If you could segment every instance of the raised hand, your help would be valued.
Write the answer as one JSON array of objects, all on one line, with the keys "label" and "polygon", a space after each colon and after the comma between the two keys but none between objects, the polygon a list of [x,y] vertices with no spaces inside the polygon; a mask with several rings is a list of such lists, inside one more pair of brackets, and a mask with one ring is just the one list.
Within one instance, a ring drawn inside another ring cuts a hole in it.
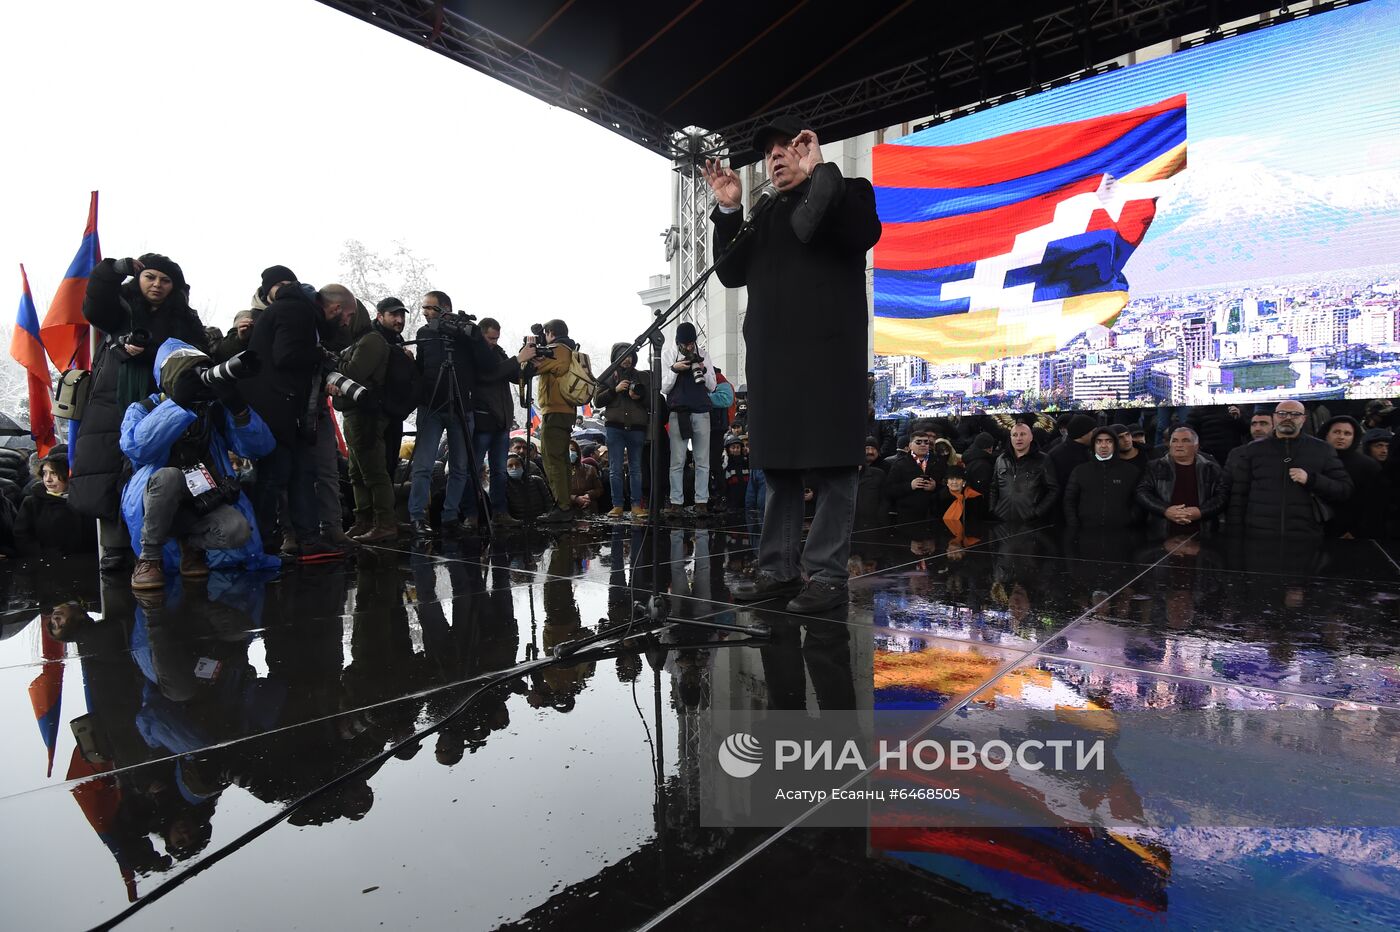
[{"label": "raised hand", "polygon": [[706,160],[702,170],[705,178],[720,205],[727,208],[735,208],[742,205],[742,187],[738,175],[730,168],[721,165],[718,160]]},{"label": "raised hand", "polygon": [[817,165],[823,164],[823,159],[819,142],[814,132],[809,129],[804,129],[793,139],[791,144],[798,155],[798,166],[806,174],[810,176]]}]

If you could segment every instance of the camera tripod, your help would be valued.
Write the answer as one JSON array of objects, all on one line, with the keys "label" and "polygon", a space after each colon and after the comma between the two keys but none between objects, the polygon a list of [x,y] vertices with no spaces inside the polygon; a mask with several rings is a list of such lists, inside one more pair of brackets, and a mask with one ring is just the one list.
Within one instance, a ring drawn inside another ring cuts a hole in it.
[{"label": "camera tripod", "polygon": [[[428,397],[430,406],[439,396],[439,391],[445,386],[448,391],[448,406],[449,418],[460,430],[466,450],[466,462],[461,465],[467,472],[469,482],[475,495],[479,520],[484,517],[485,535],[490,540],[494,534],[494,524],[491,514],[490,503],[481,482],[476,459],[473,425],[462,409],[462,392],[455,364],[455,336],[439,334],[428,339],[438,339],[444,355]],[[453,460],[449,465],[451,470],[459,469],[459,464]],[[451,460],[451,441],[448,433],[448,455]],[[414,343],[422,344],[425,338],[419,337]],[[502,481],[504,477],[493,477],[492,481]]]}]

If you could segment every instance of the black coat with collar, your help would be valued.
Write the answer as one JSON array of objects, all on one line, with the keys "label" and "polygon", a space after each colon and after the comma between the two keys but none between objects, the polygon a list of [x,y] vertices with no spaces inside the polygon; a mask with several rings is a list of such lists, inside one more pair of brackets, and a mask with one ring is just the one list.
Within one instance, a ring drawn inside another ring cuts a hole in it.
[{"label": "black coat with collar", "polygon": [[[868,305],[866,295],[866,255],[882,234],[872,186],[867,179],[843,177],[835,165],[823,162],[800,186],[781,194],[757,220],[752,231],[716,266],[719,279],[728,288],[747,287],[748,305],[743,327],[747,350],[748,426],[753,467],[766,470],[858,466],[863,462],[867,404]],[[715,256],[723,255],[742,226],[741,213],[723,213],[717,206],[713,214]]]},{"label": "black coat with collar", "polygon": [[[1150,461],[1140,477],[1136,493],[1137,503],[1147,514],[1150,522],[1158,532],[1168,529],[1164,515],[1172,500],[1176,478],[1175,465],[1169,456]],[[1198,453],[1195,462],[1198,501],[1197,506],[1201,511],[1203,524],[1211,526],[1227,506],[1229,493],[1228,479],[1223,468],[1211,458]]]},{"label": "black coat with collar", "polygon": [[[1263,438],[1238,449],[1229,459],[1230,471],[1229,528],[1253,535],[1286,538],[1317,536],[1323,533],[1322,510],[1315,498],[1334,510],[1351,496],[1354,484],[1333,447],[1315,437],[1301,435],[1287,440],[1274,436]],[[1299,485],[1288,476],[1291,468],[1304,469],[1308,475],[1306,484]]]},{"label": "black coat with collar", "polygon": [[334,334],[313,294],[296,284],[279,289],[277,299],[266,308],[255,323],[248,349],[256,353],[262,366],[258,374],[239,383],[244,398],[266,423],[279,444],[292,444],[306,420],[313,389],[320,390],[320,370],[325,353],[321,345]]}]

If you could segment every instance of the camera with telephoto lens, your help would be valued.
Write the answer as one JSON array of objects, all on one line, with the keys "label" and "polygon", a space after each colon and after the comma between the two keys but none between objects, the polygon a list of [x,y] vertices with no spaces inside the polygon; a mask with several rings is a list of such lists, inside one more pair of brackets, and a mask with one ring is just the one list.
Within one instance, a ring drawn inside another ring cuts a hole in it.
[{"label": "camera with telephoto lens", "polygon": [[333,387],[337,389],[353,403],[359,403],[364,398],[368,391],[366,387],[350,378],[338,370],[339,360],[335,354],[326,351],[322,363],[322,372],[327,388]]},{"label": "camera with telephoto lens", "polygon": [[[535,346],[537,356],[551,359],[555,358],[554,348],[546,344],[546,339],[543,326],[539,323],[531,324],[529,329],[536,339]],[[522,344],[522,346],[529,344],[528,337]]]},{"label": "camera with telephoto lens", "polygon": [[478,328],[475,322],[477,318],[464,312],[443,313],[436,320],[437,327],[444,336],[469,339],[477,336]]},{"label": "camera with telephoto lens", "polygon": [[691,374],[696,384],[703,385],[705,381],[705,375],[707,368],[702,365],[704,359],[700,354],[682,350],[681,354],[684,359],[692,365]]},{"label": "camera with telephoto lens", "polygon": [[261,363],[255,351],[247,350],[234,355],[223,363],[198,370],[200,380],[207,386],[244,379],[255,375],[261,370]]}]

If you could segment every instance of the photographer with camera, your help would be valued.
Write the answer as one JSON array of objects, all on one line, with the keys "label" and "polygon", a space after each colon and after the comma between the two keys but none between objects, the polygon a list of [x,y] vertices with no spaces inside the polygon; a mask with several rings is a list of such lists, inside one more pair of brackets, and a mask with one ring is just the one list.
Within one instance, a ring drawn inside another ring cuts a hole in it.
[{"label": "photographer with camera", "polygon": [[384,445],[387,419],[385,391],[391,352],[401,352],[396,348],[392,349],[381,334],[373,328],[367,309],[357,301],[349,326],[349,346],[339,354],[339,372],[367,390],[358,401],[345,394],[334,397],[333,406],[343,413],[344,434],[348,455],[348,469],[354,504],[354,525],[347,533],[352,540],[361,544],[383,543],[397,539],[398,529],[394,509],[394,492],[386,464]]},{"label": "photographer with camera", "polygon": [[69,505],[82,516],[97,519],[104,571],[118,571],[130,565],[129,539],[120,519],[119,499],[125,463],[118,444],[123,414],[129,405],[155,392],[151,359],[168,338],[177,338],[193,346],[205,348],[206,336],[198,314],[188,305],[187,286],[180,266],[166,256],[149,252],[137,258],[104,259],[95,266],[89,278],[82,309],[85,319],[104,334],[94,351],[90,393],[82,415],[82,426],[74,447],[73,470],[69,490]]},{"label": "photographer with camera", "polygon": [[519,525],[519,521],[510,513],[505,479],[510,441],[510,431],[514,423],[511,386],[521,378],[521,355],[511,356],[499,345],[501,324],[492,317],[481,319],[479,324],[482,336],[489,348],[494,365],[477,370],[475,382],[472,461],[474,475],[480,475],[482,460],[486,460],[490,478],[489,499],[493,522],[504,527]]},{"label": "photographer with camera", "polygon": [[[264,271],[259,295],[269,303],[254,326],[249,348],[262,362],[261,371],[240,386],[244,397],[272,433],[277,443],[257,464],[257,485],[254,505],[266,548],[272,553],[279,533],[295,532],[296,547],[285,548],[286,555],[307,562],[344,557],[345,551],[326,542],[321,535],[316,488],[317,475],[316,446],[317,432],[332,430],[324,402],[325,394],[338,394],[342,389],[326,384],[327,351],[323,344],[333,339],[340,320],[354,309],[354,298],[342,289],[324,299],[312,286],[298,282],[290,269],[275,265]],[[279,517],[285,495],[287,513]]]},{"label": "photographer with camera", "polygon": [[[608,384],[598,384],[595,398],[595,404],[603,409],[607,447],[614,458],[609,471],[613,507],[607,516],[617,518],[625,514],[624,500],[630,504],[632,519],[645,520],[649,513],[642,503],[643,487],[643,449],[646,439],[649,404],[650,373],[636,368],[636,354],[628,353]],[[617,362],[628,349],[630,344],[616,342],[611,349],[611,361]],[[623,474],[624,464],[627,472],[627,499],[623,492]]]},{"label": "photographer with camera", "polygon": [[412,463],[408,509],[414,535],[423,538],[437,533],[428,520],[432,473],[442,436],[446,432],[448,447],[448,475],[440,526],[447,534],[474,527],[477,513],[476,488],[470,438],[474,406],[472,392],[477,372],[494,367],[495,363],[472,315],[454,313],[450,297],[440,290],[426,292],[421,305],[426,321],[416,333],[418,367],[422,377],[423,391],[417,417],[417,435]]},{"label": "photographer with camera", "polygon": [[554,319],[531,327],[532,332],[520,352],[520,362],[527,365],[523,377],[539,376],[536,398],[541,411],[540,448],[545,476],[557,506],[541,519],[544,523],[568,523],[582,516],[572,505],[570,494],[569,447],[577,406],[571,396],[577,377],[570,374],[579,345],[568,338],[568,326],[563,320]]},{"label": "photographer with camera", "polygon": [[685,320],[676,327],[675,342],[663,348],[662,361],[661,390],[670,409],[669,428],[670,458],[670,503],[666,509],[668,517],[681,514],[684,500],[684,472],[687,441],[691,444],[695,466],[694,489],[694,510],[697,515],[707,515],[710,487],[710,438],[713,403],[710,397],[717,385],[714,367],[706,351],[698,346],[695,325]]},{"label": "photographer with camera", "polygon": [[[209,354],[171,337],[156,351],[153,372],[161,392],[128,406],[122,422],[120,448],[136,469],[122,491],[121,508],[133,545],[140,549],[130,584],[138,590],[163,588],[166,569],[191,577],[208,576],[210,562],[219,567],[265,569],[281,565],[263,553],[251,506],[229,464],[228,453],[250,458],[269,455],[276,443],[270,429],[242,398],[237,379],[256,373],[258,362],[243,354],[217,367]],[[207,561],[205,551],[218,551]]]}]

